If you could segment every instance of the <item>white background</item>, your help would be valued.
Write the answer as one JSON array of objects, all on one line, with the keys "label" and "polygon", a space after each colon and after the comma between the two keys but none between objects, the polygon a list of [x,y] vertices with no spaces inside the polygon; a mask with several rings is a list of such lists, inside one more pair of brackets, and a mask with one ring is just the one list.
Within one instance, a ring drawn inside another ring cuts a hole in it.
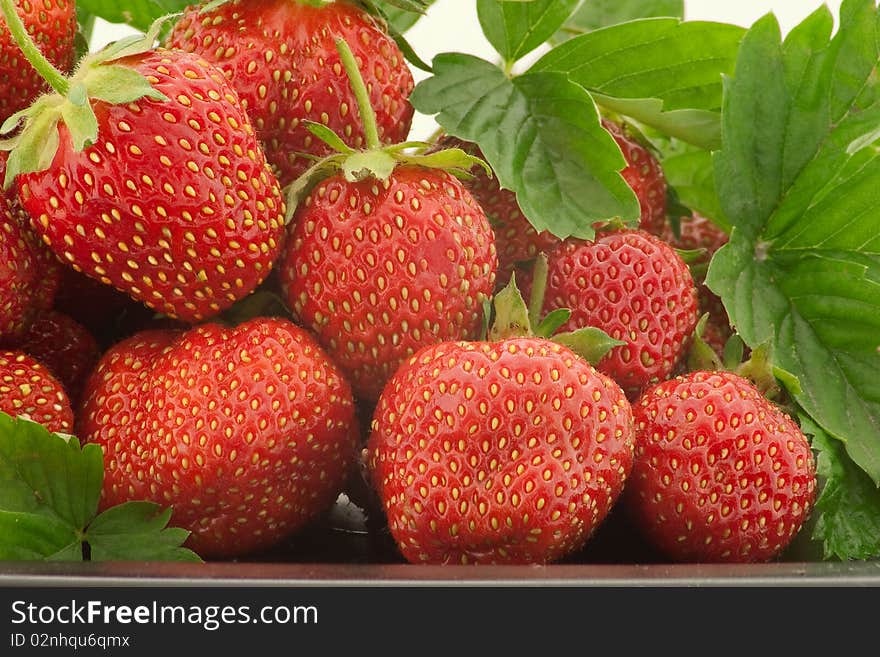
[{"label": "white background", "polygon": [[[475,0],[437,0],[425,16],[407,34],[407,38],[421,57],[428,62],[438,53],[448,51],[466,52],[494,61],[497,57],[483,36],[477,19]],[[777,17],[784,33],[823,4],[817,0],[685,0],[685,18],[689,20],[712,20],[748,26],[765,14],[772,11]],[[94,51],[108,42],[132,32],[128,27],[99,22],[95,29],[91,46]],[[416,115],[411,136],[415,138],[425,138],[433,132],[436,126],[429,117]],[[830,0],[825,3],[836,17],[842,0]],[[426,75],[416,69],[414,73],[417,81]]]}]

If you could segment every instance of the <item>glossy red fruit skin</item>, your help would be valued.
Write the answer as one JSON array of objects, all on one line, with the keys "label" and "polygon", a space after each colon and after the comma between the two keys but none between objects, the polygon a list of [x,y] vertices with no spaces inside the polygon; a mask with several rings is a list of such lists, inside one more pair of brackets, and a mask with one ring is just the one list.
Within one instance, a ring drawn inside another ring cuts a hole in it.
[{"label": "glossy red fruit skin", "polygon": [[717,251],[728,242],[729,237],[727,233],[716,224],[698,213],[694,213],[692,217],[683,217],[679,224],[679,236],[671,241],[674,247],[681,250],[692,250],[705,249],[705,254],[694,262],[697,264],[708,263]]},{"label": "glossy red fruit skin", "polygon": [[621,172],[621,176],[634,191],[639,201],[640,212],[639,228],[658,236],[665,236],[668,229],[666,213],[667,203],[667,183],[660,163],[650,150],[626,133],[625,128],[618,123],[603,118],[602,124],[615,140],[621,149],[627,165]]},{"label": "glossy red fruit skin", "polygon": [[121,106],[93,100],[100,135],[94,145],[76,153],[65,125],[59,125],[60,145],[49,170],[19,176],[20,198],[36,230],[62,262],[124,292],[159,312],[193,323],[215,315],[254,289],[266,277],[282,246],[284,206],[278,182],[267,165],[243,107],[219,70],[188,53],[159,50],[118,61],[144,74],[170,101],[143,99]]},{"label": "glossy red fruit skin", "polygon": [[[15,0],[16,9],[31,38],[42,53],[55,67],[67,74],[72,69],[75,57],[75,38],[77,31],[76,8],[74,0]],[[16,112],[25,108],[39,95],[48,90],[48,85],[26,59],[8,29],[4,19],[0,16],[0,124]]]},{"label": "glossy red fruit skin", "polygon": [[77,405],[86,379],[99,360],[101,353],[98,343],[88,330],[69,316],[54,310],[50,310],[39,315],[16,344],[17,348],[36,358],[61,382],[74,407]]},{"label": "glossy red fruit skin", "polygon": [[361,9],[347,2],[328,3],[322,6],[291,0],[235,0],[203,14],[199,5],[188,7],[168,38],[167,45],[196,53],[220,67],[239,93],[283,185],[297,178],[312,163],[298,153],[325,156],[330,148],[313,136],[301,122],[307,120],[326,124],[355,149],[364,146],[364,135],[354,96],[335,47],[335,38],[343,37],[354,52],[369,92],[371,106],[375,109],[379,136],[382,143],[399,143],[408,137],[414,111],[408,100],[415,83],[399,47],[376,20]]},{"label": "glossy red fruit skin", "polygon": [[25,417],[46,427],[49,431],[70,434],[74,425],[74,416],[70,401],[66,394],[62,385],[41,363],[29,355],[17,350],[0,350],[0,411],[14,417]]},{"label": "glossy red fruit skin", "polygon": [[247,554],[270,546],[294,532],[332,504],[341,489],[353,460],[357,436],[354,405],[349,385],[307,332],[286,320],[259,318],[231,328],[208,322],[185,332],[155,331],[131,337],[108,351],[90,379],[78,426],[82,439],[102,445],[105,456],[105,478],[101,501],[102,509],[132,499],[148,499],[174,508],[173,523],[193,532],[186,544],[204,558],[225,558]]},{"label": "glossy red fruit skin", "polygon": [[[471,171],[473,177],[464,181],[465,186],[481,206],[494,230],[499,264],[496,285],[499,289],[510,281],[511,275],[515,270],[519,281],[521,267],[530,269],[536,256],[552,250],[561,240],[547,231],[537,232],[520,209],[514,191],[502,189],[496,177],[491,177],[480,167],[474,167]],[[458,148],[480,159],[485,159],[483,153],[476,144],[445,135],[432,150],[436,151],[451,148]]]},{"label": "glossy red fruit skin", "polygon": [[[9,344],[21,338],[35,317],[52,306],[60,280],[60,266],[52,253],[45,246],[29,225],[29,218],[18,202],[14,189],[0,193],[0,344]],[[8,153],[0,151],[0,181],[5,175]]]},{"label": "glossy red fruit skin", "polygon": [[395,369],[421,347],[438,342],[474,338],[482,323],[482,304],[493,292],[497,262],[493,231],[478,204],[454,176],[442,171],[400,165],[385,183],[372,180],[349,184],[340,173],[322,181],[298,209],[279,271],[283,292],[295,318],[317,335],[320,342],[347,375],[358,398],[374,401]]},{"label": "glossy red fruit skin", "polygon": [[496,342],[444,343],[422,349],[393,376],[378,402],[366,451],[370,476],[385,509],[391,533],[404,557],[412,563],[547,563],[579,550],[615,503],[631,470],[634,442],[631,407],[619,386],[563,346],[537,338],[514,338]]},{"label": "glossy red fruit skin", "polygon": [[793,420],[768,401],[750,382],[732,373],[696,371],[650,388],[634,405],[637,438],[635,463],[624,499],[625,508],[643,534],[670,559],[682,562],[763,562],[778,557],[801,528],[812,508],[817,488],[814,459],[808,441]]},{"label": "glossy red fruit skin", "polygon": [[697,321],[697,293],[690,271],[679,255],[666,243],[643,231],[622,230],[598,234],[593,241],[567,240],[550,254],[548,280],[544,306],[544,313],[567,307],[572,313],[570,319],[560,330],[567,331],[593,326],[628,344],[613,348],[596,366],[599,370],[609,375],[622,386],[632,400],[646,387],[669,377],[686,351]]}]

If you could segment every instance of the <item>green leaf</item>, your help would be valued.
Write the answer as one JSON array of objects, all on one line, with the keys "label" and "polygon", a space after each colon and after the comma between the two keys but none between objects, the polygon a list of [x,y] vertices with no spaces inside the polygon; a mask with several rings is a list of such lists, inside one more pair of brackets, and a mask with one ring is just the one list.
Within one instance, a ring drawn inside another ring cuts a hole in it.
[{"label": "green leaf", "polygon": [[0,414],[0,554],[32,553],[47,557],[62,550],[77,540],[78,533],[96,512],[103,478],[103,460],[101,448],[92,444],[81,449],[75,438],[68,440],[48,431],[41,425],[22,419],[14,419],[4,413]]},{"label": "green leaf", "polygon": [[90,525],[86,534],[92,561],[125,560],[199,562],[200,558],[191,550],[181,547],[189,535],[188,531],[177,528],[166,528],[172,514],[171,509],[163,510],[159,505],[148,502],[128,502],[111,508],[96,517]]},{"label": "green leaf", "polygon": [[438,55],[433,62],[434,76],[418,84],[411,97],[414,106],[422,113],[433,115],[448,133],[479,145],[503,188],[514,190],[522,211],[538,231],[547,230],[561,238],[572,236],[588,238],[593,237],[593,223],[618,217],[633,222],[639,217],[638,200],[619,173],[626,164],[613,138],[601,127],[597,110],[589,94],[561,73],[527,73],[511,80],[496,66],[470,55],[452,53]]},{"label": "green leaf", "polygon": [[586,32],[637,19],[664,17],[684,18],[684,0],[590,0],[582,5],[571,17],[566,24],[566,31],[573,32]]},{"label": "green leaf", "polygon": [[565,22],[581,0],[534,0],[530,2],[514,2],[502,0],[477,0],[478,17],[484,33],[490,43],[508,64],[512,64],[547,41]]},{"label": "green leaf", "polygon": [[726,85],[724,107],[724,149],[715,157],[716,183],[722,208],[734,227],[730,243],[715,255],[707,277],[710,288],[721,296],[733,323],[748,346],[770,343],[774,365],[793,374],[800,382],[799,406],[830,436],[843,442],[848,456],[878,484],[880,478],[880,291],[880,153],[868,144],[880,121],[880,100],[876,68],[880,55],[877,7],[869,0],[846,0],[841,7],[841,25],[832,40],[830,14],[820,8],[782,41],[778,25],[771,15],[756,23],[744,40],[735,75]]},{"label": "green leaf", "polygon": [[[424,11],[410,10],[394,6],[389,1],[373,0],[373,4],[377,6],[387,21],[392,31],[399,34],[403,34],[415,25],[422,16]],[[434,0],[430,0],[424,3],[427,7],[433,4]]]},{"label": "green leaf", "polygon": [[77,9],[85,13],[92,14],[112,23],[122,23],[127,24],[139,30],[146,32],[157,18],[173,13],[183,11],[188,5],[192,4],[192,0],[127,0],[123,3],[116,0],[77,0]]},{"label": "green leaf", "polygon": [[738,48],[744,29],[732,25],[708,22],[682,22],[672,18],[656,18],[633,21],[605,28],[573,38],[548,52],[531,68],[533,72],[560,72],[593,93],[596,102],[610,110],[629,116],[644,124],[703,148],[717,148],[722,94],[722,75],[733,73]]},{"label": "green leaf", "polygon": [[627,344],[621,341],[613,339],[607,333],[597,328],[587,327],[570,332],[559,334],[552,337],[552,341],[567,347],[576,353],[589,363],[595,366],[614,347]]},{"label": "green leaf", "polygon": [[818,452],[817,471],[821,487],[821,493],[816,502],[814,513],[819,515],[814,527],[813,538],[823,543],[825,558],[852,559],[868,559],[880,556],[880,493],[868,475],[848,458],[843,444],[830,436],[806,415],[802,414],[800,418],[801,429],[810,437],[813,449]]},{"label": "green leaf", "polygon": [[661,165],[668,185],[674,189],[680,202],[690,209],[709,219],[726,231],[730,232],[731,226],[722,209],[715,186],[714,165],[711,152],[703,150],[690,150],[662,158]]},{"label": "green leaf", "polygon": [[538,337],[549,338],[571,318],[571,311],[566,308],[557,308],[549,313],[542,319],[534,330],[534,334]]}]

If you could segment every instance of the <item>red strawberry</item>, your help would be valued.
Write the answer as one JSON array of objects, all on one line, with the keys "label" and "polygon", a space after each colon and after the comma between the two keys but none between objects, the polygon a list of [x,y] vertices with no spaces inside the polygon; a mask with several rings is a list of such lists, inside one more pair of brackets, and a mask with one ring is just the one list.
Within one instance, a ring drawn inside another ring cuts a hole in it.
[{"label": "red strawberry", "polygon": [[636,460],[624,499],[634,521],[655,546],[676,561],[715,562],[761,562],[778,557],[801,528],[811,510],[817,487],[814,459],[808,441],[795,423],[761,394],[749,381],[733,373],[697,371],[662,383],[646,391],[634,407],[637,437]]},{"label": "red strawberry", "polygon": [[368,461],[373,481],[387,514],[390,529],[405,559],[415,563],[543,563],[556,560],[580,548],[617,500],[631,467],[634,439],[631,408],[620,387],[567,348],[544,339],[523,337],[490,342],[440,344],[422,349],[394,375],[379,400],[368,445]]},{"label": "red strawberry", "polygon": [[[266,163],[243,107],[220,71],[189,53],[155,50],[101,63],[99,54],[81,64],[73,81],[86,86],[103,84],[98,71],[126,79],[138,72],[150,83],[144,97],[120,105],[91,99],[99,130],[94,144],[77,151],[79,125],[57,122],[60,144],[48,168],[18,175],[21,202],[32,218],[32,224],[60,259],[106,284],[113,285],[158,311],[191,322],[213,316],[253,290],[267,274],[282,246],[284,208],[279,186]],[[27,130],[40,127],[31,116],[18,148],[35,139]],[[154,97],[157,92],[166,95],[165,101]]]},{"label": "red strawberry", "polygon": [[[483,170],[475,168],[473,177],[465,180],[465,185],[480,205],[494,230],[499,264],[496,286],[501,287],[506,285],[512,273],[522,264],[531,262],[540,253],[549,251],[561,241],[547,231],[538,233],[519,208],[514,191],[501,188],[497,178],[491,177]],[[454,137],[446,136],[438,141],[436,149],[459,148],[478,158],[483,159],[483,154],[477,145]],[[521,272],[517,271],[517,280]]]},{"label": "red strawberry", "polygon": [[666,215],[666,205],[667,183],[660,164],[656,157],[648,149],[627,133],[626,129],[623,125],[603,118],[602,124],[615,140],[620,147],[627,164],[626,168],[620,173],[635,193],[639,201],[641,212],[639,225],[641,229],[661,237],[668,234],[668,225]]},{"label": "red strawberry", "polygon": [[85,380],[100,359],[100,351],[97,341],[87,329],[68,316],[56,311],[47,311],[36,318],[22,338],[16,344],[16,348],[27,353],[42,363],[62,384],[68,396],[75,406],[79,400]]},{"label": "red strawberry", "polygon": [[683,217],[680,221],[679,236],[671,241],[674,247],[681,250],[693,250],[704,249],[706,253],[692,264],[699,264],[708,263],[718,250],[727,243],[729,236],[717,224],[697,213],[690,217]]},{"label": "red strawberry", "polygon": [[[54,66],[66,72],[72,68],[75,56],[74,42],[77,30],[76,9],[74,0],[15,0],[16,11],[35,44]],[[4,19],[0,15],[0,123],[18,111],[26,108],[35,97],[48,90],[48,86],[43,79],[25,58],[19,47],[13,39]]]},{"label": "red strawberry", "polygon": [[24,417],[43,425],[51,432],[71,433],[74,422],[74,417],[70,402],[61,383],[39,362],[23,352],[11,350],[0,350],[0,411],[14,417]]},{"label": "red strawberry", "polygon": [[632,399],[649,385],[668,378],[685,352],[697,322],[697,296],[694,283],[687,266],[672,247],[644,231],[621,230],[597,235],[594,241],[568,240],[549,256],[549,273],[543,310],[547,312],[560,308],[570,308],[571,316],[563,330],[593,326],[603,330],[613,338],[627,344],[615,347],[596,367],[616,380]]},{"label": "red strawberry", "polygon": [[[60,267],[52,254],[40,241],[27,224],[28,219],[13,194],[0,194],[0,343],[9,343],[20,338],[35,316],[51,307],[59,283]],[[0,151],[0,179],[5,174],[7,153]]]},{"label": "red strawberry", "polygon": [[347,374],[357,395],[374,401],[395,369],[421,347],[441,341],[474,338],[482,320],[482,303],[492,295],[496,266],[493,232],[478,204],[455,177],[445,172],[414,166],[398,166],[386,181],[348,182],[341,173],[325,180],[314,189],[298,211],[280,272],[284,292],[295,317],[318,335],[320,341]]},{"label": "red strawberry", "polygon": [[356,110],[356,99],[351,91],[334,43],[334,38],[343,38],[349,43],[359,61],[377,118],[379,136],[384,143],[398,142],[408,137],[414,110],[407,100],[414,84],[412,75],[398,46],[373,17],[350,2],[317,3],[300,0],[232,0],[206,13],[200,5],[188,8],[169,36],[167,45],[196,53],[221,67],[241,96],[271,162],[278,170],[282,183],[287,184],[300,175],[311,163],[299,154],[327,155],[331,150],[307,130],[301,121],[308,120],[325,124],[344,137],[349,146],[360,147],[364,142],[364,131]]},{"label": "red strawberry", "polygon": [[353,459],[356,436],[353,399],[348,384],[310,336],[288,320],[256,319],[231,329],[211,322],[185,332],[157,331],[137,335],[108,350],[90,379],[79,422],[80,437],[104,447],[106,472],[102,497],[103,508],[131,499],[146,499],[174,507],[173,523],[192,531],[188,545],[205,558],[232,557],[270,546],[295,531],[331,505],[341,489]]}]

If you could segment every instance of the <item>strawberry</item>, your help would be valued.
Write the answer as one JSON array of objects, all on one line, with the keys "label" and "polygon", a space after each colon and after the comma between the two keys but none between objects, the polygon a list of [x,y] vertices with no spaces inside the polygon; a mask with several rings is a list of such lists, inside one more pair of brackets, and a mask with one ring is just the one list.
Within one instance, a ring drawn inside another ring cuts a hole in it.
[{"label": "strawberry", "polygon": [[[495,235],[498,260],[497,287],[505,287],[512,273],[517,269],[517,278],[521,276],[520,265],[531,262],[540,253],[549,251],[561,241],[547,231],[537,232],[522,212],[513,191],[501,188],[498,179],[477,168],[474,177],[465,180],[465,185],[480,205],[493,228]],[[443,136],[437,143],[433,150],[439,150],[449,148],[459,148],[473,156],[483,159],[483,154],[477,145],[451,136]]]},{"label": "strawberry", "polygon": [[15,350],[0,350],[0,411],[15,417],[24,417],[41,424],[52,432],[71,433],[74,422],[74,417],[70,402],[61,383],[38,361],[25,353]]},{"label": "strawberry", "polygon": [[38,316],[20,340],[16,342],[16,347],[39,361],[61,382],[74,407],[79,400],[85,380],[100,358],[100,349],[96,340],[86,328],[65,314],[52,310]]},{"label": "strawberry", "polygon": [[283,290],[294,316],[317,334],[321,342],[346,372],[357,395],[374,401],[397,366],[425,344],[474,337],[482,322],[482,302],[492,294],[496,264],[492,230],[479,206],[456,178],[446,172],[410,166],[399,166],[387,181],[350,183],[340,173],[320,183],[299,209],[280,270]]},{"label": "strawberry", "polygon": [[[16,11],[26,30],[43,54],[58,68],[65,72],[72,68],[75,56],[75,38],[77,31],[76,9],[74,0],[15,0]],[[18,45],[12,37],[6,21],[0,16],[0,123],[27,106],[40,94],[48,89],[46,82],[24,57]]]},{"label": "strawberry", "polygon": [[379,139],[388,143],[404,140],[409,132],[414,110],[407,100],[415,82],[400,49],[378,21],[351,2],[314,3],[303,0],[232,0],[206,12],[201,5],[188,7],[166,41],[168,46],[194,52],[220,67],[241,96],[267,154],[285,185],[303,173],[310,163],[301,153],[325,156],[331,149],[311,134],[302,122],[308,120],[325,124],[357,148],[365,142],[364,130],[355,110],[357,101],[350,89],[333,40],[343,38],[350,44],[365,76],[371,103],[376,110]]},{"label": "strawberry", "polygon": [[666,215],[666,204],[667,183],[660,163],[650,150],[629,134],[624,125],[604,118],[602,124],[615,140],[620,148],[627,164],[621,172],[622,177],[633,190],[638,198],[641,210],[639,228],[660,237],[668,235],[668,225]]},{"label": "strawberry", "polygon": [[[17,179],[21,203],[32,219],[32,225],[62,262],[126,293],[162,313],[193,323],[213,316],[253,290],[266,276],[282,246],[284,206],[278,183],[267,164],[247,116],[235,92],[217,68],[188,53],[149,49],[156,30],[145,36],[119,42],[83,60],[72,78],[52,78],[58,89],[83,89],[91,95],[88,103],[77,105],[60,92],[44,96],[22,118],[24,125],[11,154],[5,182]],[[40,149],[57,137],[57,149]]]},{"label": "strawberry", "polygon": [[570,308],[571,316],[564,328],[568,330],[591,326],[602,329],[612,337],[625,343],[614,348],[598,365],[598,369],[615,379],[633,399],[648,385],[668,378],[685,352],[697,322],[697,292],[688,267],[672,247],[642,230],[620,230],[598,234],[593,241],[567,240],[549,255],[549,272],[543,308],[546,313],[559,308]]},{"label": "strawberry", "polygon": [[695,213],[690,217],[682,217],[679,224],[679,236],[673,238],[671,242],[674,247],[681,250],[704,250],[704,254],[692,264],[703,264],[708,263],[717,251],[727,242],[729,237],[726,232],[713,222],[700,214]]},{"label": "strawberry", "polygon": [[[375,402],[385,383],[397,367],[421,347],[443,341],[473,338],[481,325],[483,302],[492,295],[497,264],[493,231],[478,203],[450,171],[434,167],[438,154],[410,157],[394,146],[381,146],[366,91],[355,57],[342,39],[336,43],[358,99],[358,108],[366,126],[369,148],[362,152],[343,145],[338,155],[324,160],[302,177],[313,186],[300,203],[297,197],[288,201],[289,208],[295,208],[293,223],[279,271],[283,295],[295,318],[317,335],[320,342],[345,372],[358,398]],[[457,173],[473,166],[476,158],[454,149],[438,156]],[[318,136],[326,137],[326,128],[310,126]],[[330,141],[338,145],[341,139],[335,135]],[[292,188],[306,190],[300,182]]]},{"label": "strawberry", "polygon": [[[0,343],[9,343],[18,339],[28,328],[34,317],[52,306],[59,282],[60,268],[53,255],[39,240],[28,224],[28,219],[13,194],[0,194]],[[5,175],[6,153],[0,152],[0,176]]]},{"label": "strawberry", "polygon": [[[443,342],[421,349],[394,374],[377,403],[366,453],[367,469],[386,513],[391,533],[402,555],[412,563],[545,563],[559,559],[579,549],[603,520],[621,492],[632,465],[634,434],[631,406],[620,387],[567,347],[546,338],[518,334],[519,328],[530,334],[528,316],[510,321],[501,310],[498,293],[495,326],[485,342]],[[502,294],[516,289],[512,282]]]},{"label": "strawberry", "polygon": [[668,557],[677,561],[708,562],[765,562],[780,555],[803,525],[813,505],[817,486],[814,460],[809,443],[794,421],[761,394],[749,380],[730,372],[695,371],[649,388],[634,406],[637,439],[635,465],[624,497],[626,509],[645,536]]},{"label": "strawberry", "polygon": [[305,331],[286,320],[258,318],[232,328],[209,322],[184,332],[169,330],[150,331],[133,336],[108,350],[88,381],[78,427],[81,438],[103,446],[106,475],[100,504],[105,508],[127,500],[146,499],[174,507],[173,523],[192,531],[188,545],[205,558],[233,557],[271,546],[302,527],[334,502],[353,461],[357,430],[351,389],[334,365]]}]

